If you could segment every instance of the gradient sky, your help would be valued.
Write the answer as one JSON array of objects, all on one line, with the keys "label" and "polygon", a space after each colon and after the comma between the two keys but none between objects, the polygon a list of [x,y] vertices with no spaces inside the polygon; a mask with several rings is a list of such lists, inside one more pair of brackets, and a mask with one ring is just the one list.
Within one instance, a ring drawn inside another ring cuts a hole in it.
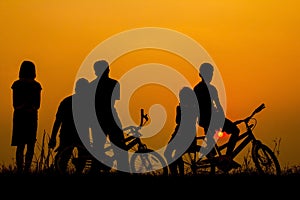
[{"label": "gradient sky", "polygon": [[[50,133],[56,110],[59,103],[62,99],[73,92],[74,79],[80,66],[91,51],[100,43],[112,36],[126,30],[145,27],[159,27],[171,29],[182,33],[194,39],[207,51],[220,71],[226,91],[226,106],[227,116],[233,120],[245,117],[255,108],[262,103],[266,103],[266,109],[257,116],[258,124],[255,130],[256,136],[272,148],[275,144],[274,140],[281,139],[279,159],[282,166],[300,165],[300,128],[298,120],[300,96],[298,95],[300,84],[299,74],[300,70],[300,17],[299,12],[300,2],[296,0],[276,1],[272,0],[233,0],[229,1],[221,0],[190,0],[182,1],[166,0],[162,1],[118,0],[101,1],[95,0],[50,1],[36,0],[19,1],[15,0],[8,1],[0,0],[0,7],[0,59],[0,86],[1,96],[0,114],[1,118],[0,125],[0,163],[11,164],[14,157],[15,147],[10,147],[12,122],[12,100],[11,85],[13,81],[17,79],[19,67],[22,61],[28,59],[33,61],[37,68],[37,79],[42,85],[42,103],[39,115],[38,142],[40,142],[43,131]],[[166,52],[154,50],[145,50],[130,53],[121,57],[111,65],[111,76],[117,79],[128,70],[135,66],[154,62],[164,64],[180,70],[189,80],[193,86],[199,79],[196,71],[182,70],[188,68],[189,64],[184,59]],[[167,110],[175,111],[176,99],[170,94],[166,94],[171,103],[163,103],[163,97],[151,99],[145,104],[134,103],[130,104],[130,110],[137,121],[136,110],[142,106],[149,107],[151,103],[160,103],[167,106]],[[161,140],[159,145],[166,143],[174,127],[174,112],[170,112],[167,121],[168,125]],[[150,93],[145,91],[165,90],[159,87],[149,88],[145,87],[141,91],[134,94],[136,100]]]}]

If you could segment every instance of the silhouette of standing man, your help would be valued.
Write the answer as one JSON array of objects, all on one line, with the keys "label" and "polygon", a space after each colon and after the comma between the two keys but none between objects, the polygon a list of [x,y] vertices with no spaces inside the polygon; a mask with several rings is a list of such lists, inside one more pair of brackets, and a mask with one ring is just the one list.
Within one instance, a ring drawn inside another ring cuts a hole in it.
[{"label": "silhouette of standing man", "polygon": [[[78,134],[73,116],[72,102],[76,102],[81,108],[83,110],[87,107],[83,104],[87,102],[84,99],[87,95],[89,91],[89,81],[83,78],[77,79],[75,90],[75,94],[65,97],[60,103],[57,111],[56,116],[52,129],[51,137],[49,141],[48,147],[53,149],[56,145],[56,138],[58,131],[60,132],[59,137],[59,146],[57,150],[57,155],[59,155],[62,150],[66,147],[74,145],[75,146],[79,145],[84,146]],[[66,170],[67,162],[70,157],[72,153],[72,149],[70,149],[70,152],[66,153],[64,158],[62,158],[63,162],[61,166],[62,170]],[[82,160],[83,163],[78,163],[76,170],[77,173],[80,173],[83,169],[84,165],[84,161]],[[79,157],[86,154],[88,152],[84,150],[79,152]],[[87,124],[85,132],[86,136],[88,135],[88,126]],[[86,118],[86,113],[81,113],[83,118]]]},{"label": "silhouette of standing man", "polygon": [[[16,153],[16,163],[18,172],[29,172],[31,165],[36,141],[38,121],[38,109],[40,108],[41,98],[41,92],[42,88],[39,82],[35,81],[36,75],[36,71],[34,63],[26,60],[22,62],[19,72],[19,79],[14,82],[11,87],[13,91],[13,106],[14,110],[13,117],[13,125],[11,146],[17,146]],[[25,157],[25,162],[24,159],[24,154],[26,144],[27,146]]]},{"label": "silhouette of standing man", "polygon": [[[120,99],[120,86],[119,82],[109,77],[110,68],[108,62],[104,60],[100,60],[94,63],[94,70],[97,78],[91,82],[91,86],[95,94],[94,98],[95,102],[95,109],[98,122],[104,133],[109,139],[117,148],[114,148],[114,154],[117,160],[117,166],[118,170],[128,171],[129,164],[128,161],[128,152],[125,153],[126,149],[122,127],[121,123],[119,119],[118,114],[114,106],[116,101]],[[104,147],[105,141],[104,139],[98,139],[104,137],[94,137],[96,133],[97,134],[102,134],[95,132],[95,128],[93,131],[93,137],[96,141],[94,142],[100,143],[101,148]]]},{"label": "silhouette of standing man", "polygon": [[[230,120],[226,118],[222,107],[220,103],[217,89],[211,83],[214,71],[214,67],[209,63],[203,63],[200,67],[199,74],[202,79],[194,88],[194,91],[197,97],[199,105],[200,114],[199,125],[204,128],[204,131],[207,136],[209,146],[210,145],[214,145],[213,137],[216,130],[222,129],[225,133],[231,134],[226,151],[226,155],[230,156],[235,147],[238,136],[240,131],[236,125]],[[219,123],[224,121],[224,125]],[[211,155],[215,153],[213,150]],[[210,130],[209,127],[213,127]]]}]

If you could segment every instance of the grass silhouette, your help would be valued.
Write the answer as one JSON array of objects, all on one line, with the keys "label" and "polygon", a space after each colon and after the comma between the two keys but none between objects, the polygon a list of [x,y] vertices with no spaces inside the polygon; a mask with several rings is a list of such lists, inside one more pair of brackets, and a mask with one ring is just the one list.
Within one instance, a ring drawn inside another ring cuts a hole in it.
[{"label": "grass silhouette", "polygon": [[[43,139],[41,144],[37,142],[36,145],[36,149],[33,160],[31,170],[27,175],[38,176],[59,176],[59,174],[55,171],[54,166],[54,158],[55,152],[47,148],[48,140],[49,142],[49,137],[45,131],[44,132]],[[215,175],[213,176],[259,176],[257,171],[252,160],[250,150],[248,150],[246,154],[243,158],[243,161],[240,168],[233,169],[227,173]],[[300,165],[293,165],[291,166],[281,166],[281,170],[282,172],[280,176],[295,176],[300,175]],[[21,175],[17,173],[15,164],[6,165],[2,164],[0,167],[0,176],[16,176]],[[144,177],[147,175],[139,174],[120,173],[113,171],[115,172],[102,172],[98,174],[92,174],[98,177],[98,175],[105,176],[117,176],[127,174],[125,175],[130,175]],[[273,140],[275,144],[273,150],[274,154],[279,158],[280,150],[280,144],[281,140],[277,138]],[[192,176],[202,176],[201,174]],[[72,176],[71,174],[67,176]],[[78,176],[77,174],[73,176]],[[204,176],[209,176],[208,174]]]}]

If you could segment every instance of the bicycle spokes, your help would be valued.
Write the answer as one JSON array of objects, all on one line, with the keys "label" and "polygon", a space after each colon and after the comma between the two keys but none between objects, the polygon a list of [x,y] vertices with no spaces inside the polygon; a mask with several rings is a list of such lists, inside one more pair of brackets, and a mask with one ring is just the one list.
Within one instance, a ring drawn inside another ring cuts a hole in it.
[{"label": "bicycle spokes", "polygon": [[258,160],[260,164],[260,166],[264,168],[264,171],[273,171],[275,166],[274,167],[273,161],[269,154],[263,150],[261,148],[258,152]]}]

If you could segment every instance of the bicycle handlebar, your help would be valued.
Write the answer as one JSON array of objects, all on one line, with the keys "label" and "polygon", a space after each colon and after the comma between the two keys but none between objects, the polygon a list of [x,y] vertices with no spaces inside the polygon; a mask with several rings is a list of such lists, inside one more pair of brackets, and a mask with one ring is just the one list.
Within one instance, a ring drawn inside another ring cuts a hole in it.
[{"label": "bicycle handlebar", "polygon": [[[142,127],[144,124],[145,123],[148,121],[148,115],[146,114],[144,114],[144,109],[141,109],[140,112],[140,122],[139,126]],[[144,123],[144,118],[146,120]]]},{"label": "bicycle handlebar", "polygon": [[265,104],[263,103],[257,108],[256,108],[253,115],[259,112],[263,109],[265,108]]},{"label": "bicycle handlebar", "polygon": [[136,137],[140,137],[141,133],[140,135],[139,131],[145,123],[149,120],[148,115],[144,113],[144,109],[141,109],[140,112],[140,122],[139,126],[135,126],[131,125],[124,128],[123,131],[128,131],[129,129],[129,133],[126,134],[132,134]]},{"label": "bicycle handlebar", "polygon": [[243,122],[248,123],[248,122],[254,115],[258,113],[265,108],[265,104],[263,103],[255,109],[250,116],[246,117],[245,119],[239,120],[238,120],[234,122],[236,125],[241,123]]},{"label": "bicycle handlebar", "polygon": [[254,111],[249,117],[249,119],[252,118],[252,117],[263,109],[265,108],[265,104],[263,103],[258,107],[257,107]]}]

